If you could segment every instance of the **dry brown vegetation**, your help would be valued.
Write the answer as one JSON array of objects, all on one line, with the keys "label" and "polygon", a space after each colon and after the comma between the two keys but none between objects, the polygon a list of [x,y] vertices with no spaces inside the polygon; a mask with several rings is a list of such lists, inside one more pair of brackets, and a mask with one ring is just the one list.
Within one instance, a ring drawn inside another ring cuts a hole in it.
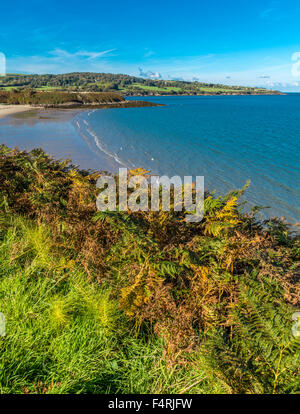
[{"label": "dry brown vegetation", "polygon": [[299,260],[300,256],[300,239],[283,220],[275,218],[260,223],[253,212],[241,213],[238,200],[244,190],[234,191],[222,198],[206,193],[204,221],[197,223],[188,223],[184,220],[185,212],[97,212],[95,202],[97,194],[96,181],[100,174],[81,171],[67,162],[56,162],[39,149],[28,152],[8,149],[2,145],[0,159],[1,207],[3,215],[15,214],[25,216],[39,225],[47,225],[51,230],[51,250],[82,268],[90,282],[109,287],[112,297],[135,330],[136,335],[160,337],[164,344],[164,358],[169,366],[186,366],[191,358],[201,354],[212,381],[216,377],[232,392],[296,392],[299,388],[299,339],[291,334],[291,316],[300,306]]},{"label": "dry brown vegetation", "polygon": [[13,89],[9,91],[0,91],[0,103],[9,104],[18,104],[41,105],[45,106],[58,105],[92,105],[112,103],[119,103],[124,101],[123,95],[112,92],[71,92],[49,91],[35,91],[31,89],[25,89],[21,90]]}]

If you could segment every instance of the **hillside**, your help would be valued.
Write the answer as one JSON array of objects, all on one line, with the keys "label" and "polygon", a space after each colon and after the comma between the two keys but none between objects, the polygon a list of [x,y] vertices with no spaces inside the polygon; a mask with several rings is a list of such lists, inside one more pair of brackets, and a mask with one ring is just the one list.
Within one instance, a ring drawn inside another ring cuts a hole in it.
[{"label": "hillside", "polygon": [[158,105],[150,102],[144,102],[140,100],[136,101],[126,101],[120,93],[114,92],[80,92],[57,90],[45,90],[43,91],[26,88],[22,89],[16,89],[12,89],[3,91],[0,90],[0,104],[13,105],[26,105],[48,107],[102,107],[129,107],[152,106],[156,106]]},{"label": "hillside", "polygon": [[70,90],[77,91],[108,92],[117,91],[124,95],[131,96],[175,95],[231,95],[274,94],[279,94],[281,92],[264,89],[239,86],[231,86],[219,84],[173,80],[160,80],[146,79],[120,74],[96,73],[68,73],[70,74],[50,75],[26,75],[10,74],[0,78],[0,89],[5,90],[15,88],[30,88],[40,90]]},{"label": "hillside", "polygon": [[[206,193],[204,221],[197,223],[184,222],[185,212],[97,212],[95,203],[97,194],[96,181],[100,174],[79,170],[65,161],[55,161],[38,148],[29,152],[13,150],[0,146],[0,310],[6,318],[6,334],[0,337],[0,393],[295,393],[299,392],[299,361],[300,337],[296,318],[299,307],[299,276],[300,240],[282,220],[274,218],[261,223],[255,217],[255,209],[249,214],[241,213],[238,200],[244,190],[234,191],[224,197]],[[145,170],[137,169],[130,174],[145,174]]]}]

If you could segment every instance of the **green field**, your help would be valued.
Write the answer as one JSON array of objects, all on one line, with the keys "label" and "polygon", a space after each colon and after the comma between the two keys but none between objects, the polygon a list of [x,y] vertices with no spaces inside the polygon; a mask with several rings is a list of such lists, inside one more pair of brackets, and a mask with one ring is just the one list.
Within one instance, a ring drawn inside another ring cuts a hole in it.
[{"label": "green field", "polygon": [[46,91],[61,90],[62,88],[58,86],[41,86],[43,87],[35,88],[35,90],[40,91],[38,90],[42,91]]},{"label": "green field", "polygon": [[226,94],[253,94],[258,93],[262,94],[279,93],[277,92],[264,89],[239,86],[234,86],[197,82],[180,81],[176,80],[148,79],[141,78],[127,75],[103,73],[71,73],[59,75],[24,75],[8,74],[0,79],[0,89],[5,90],[8,88],[27,89],[42,90],[51,90],[104,92],[119,91],[126,95],[150,95],[154,94],[169,95]]},{"label": "green field", "polygon": [[135,84],[134,86],[141,89],[148,91],[161,92],[169,92],[174,91],[178,92],[182,89],[179,87],[161,87],[151,86],[139,84]]}]

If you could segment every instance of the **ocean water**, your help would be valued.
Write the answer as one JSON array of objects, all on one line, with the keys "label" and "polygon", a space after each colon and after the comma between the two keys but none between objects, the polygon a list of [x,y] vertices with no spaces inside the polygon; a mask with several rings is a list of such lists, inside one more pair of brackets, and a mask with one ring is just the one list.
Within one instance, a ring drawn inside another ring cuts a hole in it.
[{"label": "ocean water", "polygon": [[192,97],[144,97],[139,99],[165,104],[165,106],[140,108],[93,110],[78,113],[70,119],[50,111],[48,115],[12,121],[7,118],[0,121],[0,141],[11,147],[17,146],[28,150],[38,146],[43,148],[57,158],[70,157],[74,163],[86,168],[116,171],[118,167],[125,166],[129,168],[142,167],[160,175],[198,176],[203,174],[206,188],[219,194],[224,194],[232,189],[240,188],[250,179],[251,184],[244,197],[247,202],[246,209],[256,205],[271,207],[262,211],[263,217],[284,216],[288,221],[295,223],[300,221],[300,94],[288,94],[283,96],[214,96]]},{"label": "ocean water", "polygon": [[120,165],[132,168],[140,166],[150,170],[155,174],[172,176],[203,175],[206,188],[223,194],[235,188],[241,188],[247,180],[251,180],[251,184],[245,195],[249,208],[255,205],[271,207],[263,211],[264,216],[285,216],[289,221],[294,223],[300,220],[300,94],[290,94],[282,96],[215,96],[193,97],[162,97],[140,98],[167,105],[160,107],[98,110],[78,115],[76,121],[87,140],[96,144],[97,148]]}]

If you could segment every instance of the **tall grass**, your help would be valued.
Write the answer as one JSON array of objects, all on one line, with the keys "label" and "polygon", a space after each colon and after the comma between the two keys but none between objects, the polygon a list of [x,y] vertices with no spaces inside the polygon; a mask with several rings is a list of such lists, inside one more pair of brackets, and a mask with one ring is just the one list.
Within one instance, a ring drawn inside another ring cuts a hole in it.
[{"label": "tall grass", "polygon": [[300,307],[300,239],[283,220],[275,218],[260,223],[253,213],[241,213],[238,200],[245,189],[234,191],[224,197],[205,194],[205,220],[193,224],[183,221],[185,212],[97,212],[95,205],[97,193],[96,180],[100,173],[81,171],[65,162],[54,161],[41,150],[22,152],[1,146],[0,154],[0,310],[6,317],[6,336],[0,337],[0,392],[8,393],[294,393],[299,391],[300,337],[292,334],[292,316]]},{"label": "tall grass", "polygon": [[[203,374],[192,369],[169,368],[164,360],[163,351],[163,343],[152,335],[148,335],[146,339],[137,334],[132,324],[127,321],[116,300],[112,296],[109,288],[89,281],[84,271],[72,261],[65,261],[63,255],[59,256],[51,251],[51,231],[44,225],[37,226],[27,219],[17,216],[1,215],[0,276],[0,309],[6,316],[6,336],[0,339],[0,393],[131,393],[174,392],[179,391],[192,384],[195,377]],[[213,387],[203,385],[199,392],[212,391]],[[223,391],[219,385],[218,391]]]}]

